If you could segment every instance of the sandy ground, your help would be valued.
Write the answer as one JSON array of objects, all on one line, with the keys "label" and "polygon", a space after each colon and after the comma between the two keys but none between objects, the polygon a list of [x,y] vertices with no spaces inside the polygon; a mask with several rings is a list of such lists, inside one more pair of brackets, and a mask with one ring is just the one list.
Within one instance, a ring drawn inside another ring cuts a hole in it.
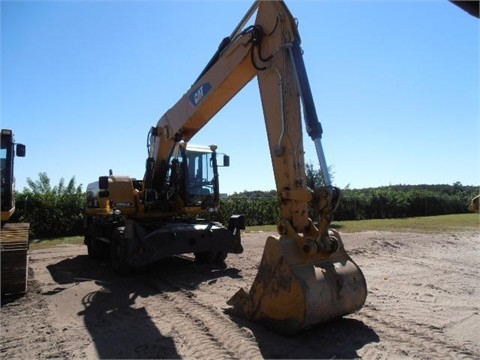
[{"label": "sandy ground", "polygon": [[57,358],[82,359],[111,358],[257,359],[264,358],[355,358],[378,359],[407,358],[480,358],[480,301],[479,283],[480,233],[434,234],[367,232],[354,234],[342,234],[346,249],[364,272],[368,286],[368,295],[365,306],[358,312],[330,323],[316,327],[296,336],[283,336],[240,318],[232,317],[225,313],[226,302],[241,286],[248,290],[254,277],[268,233],[247,234],[243,236],[244,254],[228,256],[225,266],[198,265],[187,257],[171,258],[152,265],[145,271],[126,278],[114,275],[107,265],[89,260],[84,246],[65,246],[29,252],[30,277],[28,293],[20,299],[4,303],[1,310],[1,356],[5,359],[34,359]]}]

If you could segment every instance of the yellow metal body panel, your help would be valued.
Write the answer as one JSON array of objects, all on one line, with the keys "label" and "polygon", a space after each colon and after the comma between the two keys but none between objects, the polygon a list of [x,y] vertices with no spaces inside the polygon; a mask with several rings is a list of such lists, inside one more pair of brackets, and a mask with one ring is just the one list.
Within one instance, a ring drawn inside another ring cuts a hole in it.
[{"label": "yellow metal body panel", "polygon": [[1,221],[4,222],[8,221],[11,217],[13,214],[15,210],[15,207],[11,207],[8,211],[1,211]]},{"label": "yellow metal body panel", "polygon": [[109,190],[110,194],[109,198],[110,202],[110,207],[120,210],[124,214],[134,214],[138,211],[136,206],[138,199],[134,194],[135,190],[133,187],[132,180],[130,177],[124,176],[109,176]]}]

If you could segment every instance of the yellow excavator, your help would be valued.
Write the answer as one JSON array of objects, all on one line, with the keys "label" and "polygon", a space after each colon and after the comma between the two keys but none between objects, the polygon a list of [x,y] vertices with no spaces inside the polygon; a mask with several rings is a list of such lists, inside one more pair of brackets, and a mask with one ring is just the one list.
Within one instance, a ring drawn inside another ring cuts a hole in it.
[{"label": "yellow excavator", "polygon": [[[266,325],[284,333],[295,333],[320,323],[355,312],[363,306],[367,295],[366,281],[360,269],[347,253],[339,233],[329,228],[333,213],[339,202],[340,190],[332,186],[321,142],[322,128],[318,120],[302,54],[296,21],[283,1],[257,1],[252,5],[233,32],[222,41],[217,51],[191,87],[159,120],[149,131],[146,170],[142,180],[113,175],[103,176],[87,187],[86,232],[85,242],[91,255],[95,257],[110,253],[112,265],[118,272],[125,273],[133,267],[142,266],[166,256],[193,252],[199,261],[223,261],[228,253],[241,253],[240,230],[244,228],[244,219],[240,215],[232,216],[227,227],[211,220],[218,206],[218,166],[228,164],[228,157],[218,159],[216,146],[194,147],[188,143],[246,84],[256,77],[258,81],[279,204],[278,235],[267,238],[257,275],[249,291],[241,289],[227,302],[232,313]],[[307,133],[314,143],[326,186],[314,189],[307,188],[303,141],[302,113]],[[318,210],[319,218],[313,220],[308,217],[309,205]],[[253,25],[247,25],[256,13]],[[211,216],[201,217],[205,212],[210,212]]]},{"label": "yellow excavator", "polygon": [[26,153],[26,148],[24,144],[15,143],[14,139],[14,135],[11,129],[1,129],[0,155],[1,167],[1,229],[0,234],[1,256],[1,291],[2,297],[12,295],[19,295],[25,293],[27,288],[27,256],[29,232],[29,223],[17,223],[9,222],[15,211],[15,192],[14,161],[15,157],[24,157]]}]

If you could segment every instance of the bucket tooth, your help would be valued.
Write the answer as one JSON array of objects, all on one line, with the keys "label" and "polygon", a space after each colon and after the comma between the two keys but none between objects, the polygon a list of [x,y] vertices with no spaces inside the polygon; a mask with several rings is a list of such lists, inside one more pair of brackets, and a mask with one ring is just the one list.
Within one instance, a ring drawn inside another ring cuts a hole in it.
[{"label": "bucket tooth", "polygon": [[294,240],[283,236],[279,239],[272,237],[268,237],[256,277],[248,293],[242,288],[226,303],[231,306],[230,312],[266,326],[282,333],[294,334],[310,327],[354,312],[360,309],[365,302],[367,291],[365,279],[360,269],[346,253],[342,245],[333,253],[329,254],[319,253],[313,255],[307,255],[298,250]]}]

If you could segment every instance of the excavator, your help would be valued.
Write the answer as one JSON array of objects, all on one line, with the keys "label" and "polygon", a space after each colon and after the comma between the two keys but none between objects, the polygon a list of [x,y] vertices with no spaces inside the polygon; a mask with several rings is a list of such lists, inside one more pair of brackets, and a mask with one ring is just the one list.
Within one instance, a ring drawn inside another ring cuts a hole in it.
[{"label": "excavator", "polygon": [[29,223],[19,223],[9,222],[15,211],[15,192],[14,161],[15,157],[24,157],[26,154],[26,148],[24,144],[15,143],[14,139],[14,135],[11,129],[1,129],[0,155],[1,167],[1,229],[0,234],[1,256],[1,291],[2,297],[7,296],[17,296],[25,293],[27,288],[27,256],[29,232]]},{"label": "excavator", "polygon": [[[267,238],[257,274],[249,291],[241,289],[227,302],[231,313],[265,325],[282,333],[294,334],[316,325],[358,311],[366,301],[367,287],[363,272],[347,253],[340,234],[329,226],[340,198],[340,190],[332,185],[321,141],[323,130],[318,119],[302,53],[301,42],[296,21],[283,1],[255,1],[230,35],[222,40],[216,52],[190,88],[158,121],[149,131],[146,170],[142,180],[112,174],[103,176],[87,187],[86,232],[85,242],[91,255],[110,253],[112,265],[120,274],[170,255],[193,252],[200,261],[224,261],[227,253],[240,253],[242,249],[240,234],[245,225],[242,215],[233,215],[227,227],[212,220],[218,205],[218,158],[215,145],[205,148],[191,146],[189,142],[248,82],[257,77],[279,204],[278,235]],[[307,185],[304,154],[302,117],[305,123],[305,131],[314,143],[325,185],[311,190]],[[319,219],[309,219],[309,205],[318,211]],[[228,165],[228,157],[224,156],[223,165]]]}]

